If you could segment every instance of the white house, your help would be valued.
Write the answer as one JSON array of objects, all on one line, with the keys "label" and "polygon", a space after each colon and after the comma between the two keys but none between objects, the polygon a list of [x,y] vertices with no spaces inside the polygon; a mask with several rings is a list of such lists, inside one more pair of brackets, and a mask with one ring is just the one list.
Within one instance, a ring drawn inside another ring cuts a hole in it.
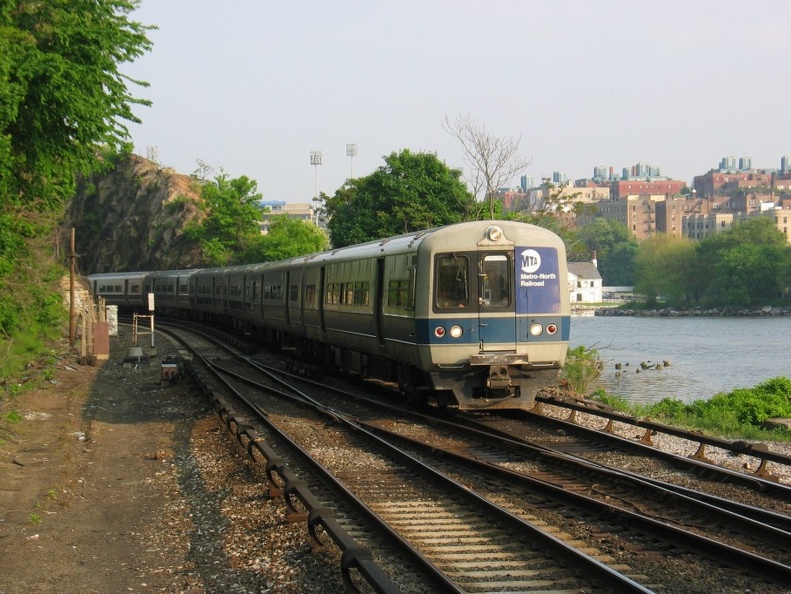
[{"label": "white house", "polygon": [[568,262],[568,282],[570,294],[570,301],[572,305],[582,303],[600,303],[603,301],[602,282],[602,278],[598,271],[595,260],[592,262]]}]

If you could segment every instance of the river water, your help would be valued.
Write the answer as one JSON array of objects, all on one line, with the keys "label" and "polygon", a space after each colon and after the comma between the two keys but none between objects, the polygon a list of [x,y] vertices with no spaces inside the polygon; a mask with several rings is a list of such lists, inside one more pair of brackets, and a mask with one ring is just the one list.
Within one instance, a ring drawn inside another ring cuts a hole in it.
[{"label": "river water", "polygon": [[[610,393],[619,395],[632,402],[651,403],[668,396],[686,402],[708,398],[720,392],[728,392],[736,388],[752,387],[765,380],[780,376],[791,377],[791,317],[640,317],[572,316],[570,347],[582,345],[598,349],[605,364],[601,380],[602,386]],[[661,369],[640,369],[643,362],[661,365]],[[622,365],[619,377],[615,366],[616,362]]]}]

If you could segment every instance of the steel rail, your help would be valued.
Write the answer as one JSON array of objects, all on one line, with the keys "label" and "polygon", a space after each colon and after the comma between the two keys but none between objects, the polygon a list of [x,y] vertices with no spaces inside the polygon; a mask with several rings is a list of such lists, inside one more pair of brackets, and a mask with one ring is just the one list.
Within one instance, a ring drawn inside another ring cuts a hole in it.
[{"label": "steel rail", "polygon": [[[368,430],[354,418],[325,405],[308,396],[301,393],[289,385],[290,389],[299,395],[281,394],[286,397],[299,399],[300,403],[308,403],[316,407],[319,412],[330,416],[356,433],[365,435],[379,446],[409,465],[452,489],[458,494],[470,500],[477,506],[483,506],[502,520],[529,533],[546,547],[576,566],[582,566],[593,574],[595,580],[609,585],[620,592],[637,592],[646,593],[651,591],[633,580],[550,534],[514,515],[503,508],[472,492],[463,485],[435,470]],[[224,373],[233,373],[239,380],[254,384],[256,382],[221,367]],[[367,512],[387,526],[387,522],[372,511]],[[443,579],[448,579],[442,570],[435,568]],[[326,472],[321,465],[316,462],[317,467]],[[360,501],[361,505],[365,506],[364,502]],[[452,585],[452,581],[447,582]]]},{"label": "steel rail", "polygon": [[[426,443],[374,425],[365,425],[369,429],[390,439],[403,442],[423,452],[455,460],[465,465],[498,477],[518,481],[544,493],[554,499],[566,501],[582,509],[595,508],[603,514],[624,518],[632,525],[639,525],[676,543],[693,549],[698,548],[705,550],[716,560],[729,560],[752,572],[758,571],[786,584],[791,584],[791,566],[737,548],[651,518],[645,515],[616,506],[612,502],[606,503],[548,482],[462,453]],[[736,513],[725,510],[714,509],[709,505],[692,499],[695,504],[712,511],[723,514],[728,520],[750,529],[753,534],[763,533],[782,539],[786,547],[791,543],[791,534],[768,525],[764,525],[741,517]],[[685,499],[684,495],[674,494],[681,499]]]}]

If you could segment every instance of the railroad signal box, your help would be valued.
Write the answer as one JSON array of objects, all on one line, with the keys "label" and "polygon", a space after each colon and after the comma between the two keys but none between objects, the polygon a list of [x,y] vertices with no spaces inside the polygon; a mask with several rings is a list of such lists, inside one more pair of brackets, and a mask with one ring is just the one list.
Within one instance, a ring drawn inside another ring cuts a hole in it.
[{"label": "railroad signal box", "polygon": [[182,364],[179,357],[169,356],[161,361],[161,369],[160,382],[176,383],[182,374]]}]

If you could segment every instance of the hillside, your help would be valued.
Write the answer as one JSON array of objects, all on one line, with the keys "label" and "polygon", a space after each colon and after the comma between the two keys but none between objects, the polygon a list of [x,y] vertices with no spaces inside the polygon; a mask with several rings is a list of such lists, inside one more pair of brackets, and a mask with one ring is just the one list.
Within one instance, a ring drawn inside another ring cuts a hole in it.
[{"label": "hillside", "polygon": [[136,155],[130,155],[128,159],[118,162],[112,170],[81,181],[76,195],[69,206],[62,233],[68,238],[61,245],[69,245],[68,235],[74,226],[79,270],[83,275],[100,272],[188,268],[200,265],[200,253],[197,247],[183,236],[181,231],[187,223],[199,214],[194,204],[197,197],[196,179],[160,167],[155,163]]}]

